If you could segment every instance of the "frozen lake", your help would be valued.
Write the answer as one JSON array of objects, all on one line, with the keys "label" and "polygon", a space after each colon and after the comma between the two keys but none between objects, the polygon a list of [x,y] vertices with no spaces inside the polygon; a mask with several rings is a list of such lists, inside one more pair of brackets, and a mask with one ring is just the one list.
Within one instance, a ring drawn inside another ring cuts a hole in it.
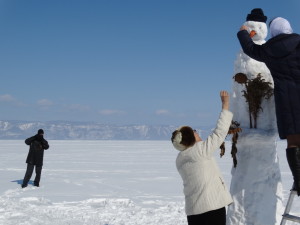
[{"label": "frozen lake", "polygon": [[[1,179],[0,192],[0,225],[13,225],[26,224],[30,225],[45,224],[52,224],[56,225],[75,224],[115,225],[124,224],[156,224],[173,225],[186,224],[186,218],[184,210],[184,197],[182,191],[182,182],[175,166],[175,159],[178,152],[174,150],[170,141],[59,141],[49,140],[50,149],[45,152],[44,164],[41,181],[41,185],[38,189],[29,184],[27,188],[21,189],[20,185],[23,179],[26,167],[25,160],[29,149],[22,140],[16,141],[0,140],[0,175]],[[292,177],[285,156],[285,142],[281,141],[277,143],[284,191],[285,201],[292,183]],[[226,145],[227,152],[223,158],[219,159],[219,151],[216,152],[216,158],[229,188],[230,184],[232,163],[229,141]],[[295,198],[293,213],[300,216],[300,198]]]}]

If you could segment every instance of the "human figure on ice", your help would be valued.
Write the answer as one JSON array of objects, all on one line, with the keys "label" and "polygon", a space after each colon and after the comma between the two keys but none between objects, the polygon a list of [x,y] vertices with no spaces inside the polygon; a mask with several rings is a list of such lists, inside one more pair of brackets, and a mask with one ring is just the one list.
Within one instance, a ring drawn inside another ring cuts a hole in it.
[{"label": "human figure on ice", "polygon": [[286,154],[288,162],[294,178],[294,189],[297,190],[298,195],[300,195],[300,35],[294,33],[288,21],[281,17],[277,17],[269,23],[271,38],[266,43],[261,45],[255,44],[249,35],[248,26],[242,25],[237,35],[244,53],[257,61],[264,62],[270,71],[274,81],[274,94],[276,110],[278,132],[281,139],[287,139],[287,145]]},{"label": "human figure on ice", "polygon": [[25,143],[30,146],[28,155],[26,161],[27,165],[27,169],[23,180],[22,188],[28,187],[27,186],[32,174],[35,166],[35,168],[36,175],[34,181],[34,186],[40,187],[39,186],[41,175],[42,168],[43,164],[44,150],[48,150],[49,146],[48,142],[44,139],[43,134],[44,136],[44,131],[41,129],[39,129],[36,135],[26,139]]},{"label": "human figure on ice", "polygon": [[212,225],[226,225],[226,206],[232,203],[232,198],[221,175],[221,173],[214,158],[214,152],[218,149],[225,139],[231,123],[233,115],[229,110],[229,94],[225,91],[221,91],[220,95],[222,103],[222,110],[216,127],[212,134],[205,140],[203,142],[198,133],[189,126],[183,126],[174,131],[172,134],[171,140],[175,148],[180,151],[176,160],[176,166],[183,180],[185,199],[185,209],[187,216],[188,224],[191,225],[203,224]]}]

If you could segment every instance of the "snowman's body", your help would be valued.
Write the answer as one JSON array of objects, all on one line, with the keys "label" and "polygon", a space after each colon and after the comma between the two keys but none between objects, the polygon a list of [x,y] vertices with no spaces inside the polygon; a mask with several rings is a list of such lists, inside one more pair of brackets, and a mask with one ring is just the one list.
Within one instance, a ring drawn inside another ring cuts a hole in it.
[{"label": "snowman's body", "polygon": [[[245,85],[233,81],[233,90],[231,101],[231,109],[234,114],[233,120],[239,122],[242,131],[237,142],[237,159],[238,163],[236,168],[232,168],[232,179],[230,189],[234,202],[228,209],[227,224],[234,225],[274,225],[280,222],[282,211],[282,190],[281,177],[276,147],[277,132],[274,97],[268,100],[263,100],[262,105],[262,111],[259,113],[257,121],[257,129],[250,129],[250,123],[248,105],[242,91],[245,90]],[[265,81],[270,82],[273,87],[273,80],[269,71],[265,64],[250,58],[241,50],[238,55],[234,65],[234,74],[238,73],[242,73],[246,74],[248,79],[256,78],[259,73]],[[251,29],[248,32],[255,30],[256,34],[252,39],[257,44],[263,44],[267,35],[267,25],[262,22],[248,21],[244,24]]]},{"label": "snowman's body", "polygon": [[[234,64],[234,75],[238,73],[243,73],[250,79],[256,78],[259,73],[264,80],[271,83],[272,87],[274,86],[272,77],[269,70],[264,63],[257,61],[247,56],[241,49]],[[245,86],[233,81],[233,94],[231,102],[231,108],[234,114],[233,120],[238,121],[241,125],[241,127],[250,128],[249,124],[250,124],[249,114],[248,107],[248,103],[246,102],[242,91],[245,90]],[[269,101],[263,100],[262,105],[262,110],[259,114],[257,122],[257,128],[260,129],[267,130],[276,129],[276,118],[275,111],[274,98],[272,97]],[[248,21],[244,24],[250,28],[249,33],[251,29],[256,31],[256,35],[252,38],[255,43],[260,45],[265,43],[265,39],[267,35],[267,27],[265,23],[261,22]]]}]

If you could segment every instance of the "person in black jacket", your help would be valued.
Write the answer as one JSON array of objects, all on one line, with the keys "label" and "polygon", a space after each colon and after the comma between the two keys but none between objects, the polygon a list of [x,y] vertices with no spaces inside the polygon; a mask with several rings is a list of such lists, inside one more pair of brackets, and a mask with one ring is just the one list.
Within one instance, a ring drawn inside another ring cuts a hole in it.
[{"label": "person in black jacket", "polygon": [[264,62],[270,71],[274,81],[274,93],[276,113],[279,136],[282,139],[287,139],[287,145],[286,154],[288,162],[294,178],[294,188],[300,196],[300,35],[293,32],[290,23],[285,19],[281,17],[278,17],[269,22],[271,38],[263,45],[258,45],[253,42],[247,30],[249,28],[243,25],[237,35],[244,53],[257,61]]},{"label": "person in black jacket", "polygon": [[36,176],[34,180],[34,186],[40,187],[39,186],[39,185],[43,163],[44,150],[48,150],[49,146],[48,142],[44,139],[43,134],[44,136],[44,131],[41,129],[39,129],[37,134],[36,135],[26,139],[25,143],[30,146],[28,155],[26,161],[27,165],[27,169],[23,180],[22,188],[28,187],[27,186],[29,181],[32,175],[34,168],[35,167]]}]

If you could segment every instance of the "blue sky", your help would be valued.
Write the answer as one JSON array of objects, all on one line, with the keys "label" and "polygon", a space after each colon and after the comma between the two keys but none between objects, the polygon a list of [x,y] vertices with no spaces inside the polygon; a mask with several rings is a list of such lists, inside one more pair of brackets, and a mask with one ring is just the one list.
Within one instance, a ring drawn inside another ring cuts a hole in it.
[{"label": "blue sky", "polygon": [[233,63],[240,48],[236,35],[239,28],[245,21],[247,15],[254,8],[262,8],[269,19],[279,15],[289,20],[296,33],[300,33],[300,0],[278,1],[209,1],[145,0],[0,0],[0,70],[1,78],[0,101],[0,120],[52,121],[56,120],[79,121],[90,121],[111,124],[143,124],[154,125],[163,124],[182,125],[214,125],[220,110],[219,91],[223,89],[230,91],[233,73]]}]

